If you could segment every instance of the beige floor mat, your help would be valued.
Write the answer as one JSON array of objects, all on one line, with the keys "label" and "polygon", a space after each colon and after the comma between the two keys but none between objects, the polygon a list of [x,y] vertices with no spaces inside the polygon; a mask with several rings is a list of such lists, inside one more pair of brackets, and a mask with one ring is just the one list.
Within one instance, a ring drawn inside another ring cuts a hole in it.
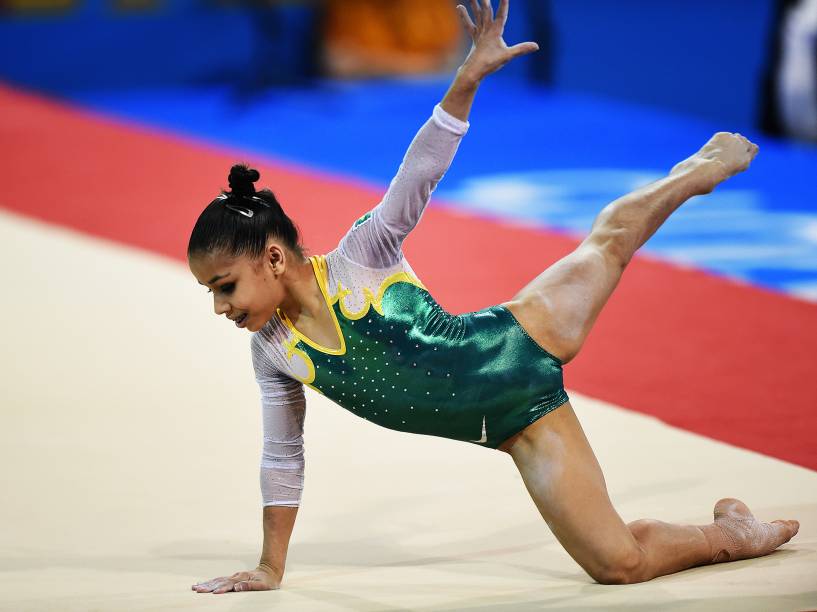
[{"label": "beige floor mat", "polygon": [[571,392],[573,403],[605,471],[611,496],[626,522],[642,517],[699,524],[710,519],[713,501],[722,496],[742,497],[761,519],[798,518],[803,524],[796,540],[766,558],[692,570],[639,585],[613,587],[594,584],[556,542],[537,513],[509,456],[471,445],[386,430],[354,416],[307,390],[306,487],[291,544],[283,590],[263,593],[196,594],[189,589],[192,583],[256,566],[261,540],[258,466],[261,444],[260,408],[248,350],[250,334],[213,315],[211,298],[180,263],[0,212],[0,256],[3,260],[0,461],[3,501],[0,505],[0,610],[365,610],[772,610],[817,609],[817,473],[668,427],[656,420]]}]

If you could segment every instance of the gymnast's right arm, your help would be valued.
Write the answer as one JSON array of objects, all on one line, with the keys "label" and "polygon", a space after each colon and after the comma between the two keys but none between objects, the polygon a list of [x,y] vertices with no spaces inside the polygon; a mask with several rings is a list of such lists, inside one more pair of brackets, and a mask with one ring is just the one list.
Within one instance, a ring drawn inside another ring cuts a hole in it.
[{"label": "gymnast's right arm", "polygon": [[305,411],[305,401],[302,383],[283,375],[275,369],[264,349],[264,340],[256,333],[252,340],[252,357],[256,379],[260,388],[263,419],[263,448],[260,465],[260,480],[263,508],[263,545],[258,565],[254,570],[237,572],[231,576],[224,576],[192,586],[198,592],[224,593],[228,591],[269,590],[279,588],[283,577],[288,547],[302,493],[304,474],[303,430]]},{"label": "gymnast's right arm", "polygon": [[260,465],[260,483],[263,507],[263,525],[264,541],[258,569],[270,571],[279,585],[284,573],[287,550],[301,498],[304,478],[304,464],[303,431],[305,412],[305,401],[303,384],[276,371],[265,350],[265,343],[260,334],[255,334],[252,341],[252,357],[256,380],[259,386],[261,396],[263,425],[263,448]]},{"label": "gymnast's right arm", "polygon": [[258,569],[270,571],[279,585],[284,573],[287,550],[301,498],[303,488],[304,472],[303,428],[305,412],[305,401],[302,383],[282,376],[259,376],[257,367],[256,374],[262,397],[264,441],[260,467],[260,482],[263,505],[263,525],[264,541]]}]

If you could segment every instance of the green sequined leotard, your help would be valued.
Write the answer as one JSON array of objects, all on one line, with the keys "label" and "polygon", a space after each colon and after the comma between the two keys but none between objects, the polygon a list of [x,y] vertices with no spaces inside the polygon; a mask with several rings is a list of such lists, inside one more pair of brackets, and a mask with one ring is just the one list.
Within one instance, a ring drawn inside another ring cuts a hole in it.
[{"label": "green sequined leotard", "polygon": [[302,358],[309,374],[300,380],[363,418],[392,429],[469,441],[493,448],[530,423],[567,400],[562,384],[561,363],[531,340],[506,308],[497,306],[455,317],[442,309],[415,276],[405,271],[405,263],[397,271],[379,270],[382,280],[378,286],[362,288],[366,299],[364,306],[350,310],[343,300],[352,292],[338,279],[332,292],[325,289],[329,283],[325,256],[310,258],[335,320],[340,346],[337,351],[321,346],[300,333],[284,314],[282,319],[295,336],[287,345],[289,359]]},{"label": "green sequined leotard", "polygon": [[561,362],[533,341],[506,307],[498,305],[462,315],[450,315],[434,300],[405,259],[400,246],[405,235],[416,225],[432,190],[445,171],[468,125],[450,116],[437,105],[433,115],[416,136],[382,203],[355,222],[336,249],[325,255],[309,257],[317,280],[335,324],[338,348],[321,346],[301,333],[281,309],[267,325],[253,335],[253,360],[264,403],[265,443],[261,479],[265,505],[298,505],[302,483],[303,382],[360,417],[392,429],[449,438],[493,448],[568,399],[563,387]]}]

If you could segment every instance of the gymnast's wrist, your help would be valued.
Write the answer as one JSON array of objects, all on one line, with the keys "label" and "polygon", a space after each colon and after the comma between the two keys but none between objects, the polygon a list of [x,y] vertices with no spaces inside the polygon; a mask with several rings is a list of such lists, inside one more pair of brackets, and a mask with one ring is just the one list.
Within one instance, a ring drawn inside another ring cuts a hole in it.
[{"label": "gymnast's wrist", "polygon": [[475,89],[478,87],[484,77],[485,76],[481,74],[466,62],[458,68],[455,79],[456,84],[466,89],[470,88]]},{"label": "gymnast's wrist", "polygon": [[269,563],[262,559],[257,566],[256,571],[262,571],[280,582],[283,578],[284,570],[279,568],[273,564]]}]

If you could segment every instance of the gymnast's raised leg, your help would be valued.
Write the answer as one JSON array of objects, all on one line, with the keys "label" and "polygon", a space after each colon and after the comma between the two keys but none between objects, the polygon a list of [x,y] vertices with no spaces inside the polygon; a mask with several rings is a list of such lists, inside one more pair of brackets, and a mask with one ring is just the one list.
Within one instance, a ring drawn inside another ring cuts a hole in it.
[{"label": "gymnast's raised leg", "polygon": [[[541,418],[501,445],[499,449],[510,453],[540,513],[564,548],[597,581],[603,583],[639,582],[699,565],[755,557],[770,553],[798,533],[798,521],[758,522],[740,500],[722,499],[715,506],[713,523],[704,526],[676,525],[645,519],[625,524],[611,504],[601,469],[569,402]],[[540,274],[505,305],[539,344],[566,363],[576,355],[634,253],[658,228],[672,212],[692,196],[710,192],[719,183],[748,167],[758,148],[739,134],[718,133],[696,154],[674,167],[669,176],[623,197],[603,208],[589,234],[576,250]]]}]

